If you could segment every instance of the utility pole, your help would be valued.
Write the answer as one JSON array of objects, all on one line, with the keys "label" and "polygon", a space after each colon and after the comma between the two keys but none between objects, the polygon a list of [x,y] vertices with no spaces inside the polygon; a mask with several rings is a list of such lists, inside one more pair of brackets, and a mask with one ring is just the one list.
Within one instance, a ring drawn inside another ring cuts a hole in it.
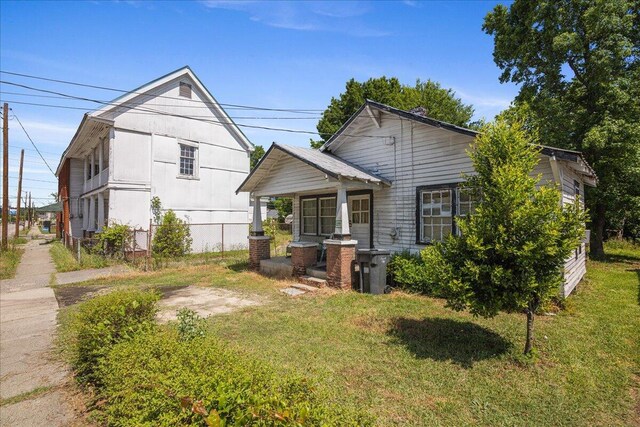
[{"label": "utility pole", "polygon": [[1,244],[2,250],[8,250],[8,227],[9,207],[8,184],[8,116],[9,108],[7,103],[4,103],[3,108],[3,194],[2,217],[2,233]]},{"label": "utility pole", "polygon": [[31,192],[29,192],[28,195],[27,213],[28,217],[28,228],[30,231],[31,227],[32,218],[31,213],[32,215],[31,208]]},{"label": "utility pole", "polygon": [[15,236],[16,240],[19,236],[20,218],[21,193],[22,185],[23,166],[24,156],[24,149],[22,149],[21,154],[19,172],[18,191],[17,196],[16,219]]}]

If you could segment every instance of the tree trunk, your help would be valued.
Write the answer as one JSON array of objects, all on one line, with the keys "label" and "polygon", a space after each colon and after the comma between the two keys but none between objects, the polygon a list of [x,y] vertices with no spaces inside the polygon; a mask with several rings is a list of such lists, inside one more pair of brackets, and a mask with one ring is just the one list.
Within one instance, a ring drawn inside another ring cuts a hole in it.
[{"label": "tree trunk", "polygon": [[594,259],[603,260],[605,256],[603,244],[605,235],[605,226],[606,222],[605,220],[606,208],[603,202],[599,201],[594,205],[595,217],[592,222],[593,228],[591,235],[590,250],[590,257]]},{"label": "tree trunk", "polygon": [[531,352],[533,347],[533,334],[534,318],[535,310],[530,304],[526,311],[527,319],[527,324],[526,341],[524,350],[524,354],[528,356]]}]

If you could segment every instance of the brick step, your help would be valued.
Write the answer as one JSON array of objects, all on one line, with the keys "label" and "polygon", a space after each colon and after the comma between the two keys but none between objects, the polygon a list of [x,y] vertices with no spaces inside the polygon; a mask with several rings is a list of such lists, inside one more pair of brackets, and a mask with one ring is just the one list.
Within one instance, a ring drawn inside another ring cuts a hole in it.
[{"label": "brick step", "polygon": [[299,277],[300,282],[303,284],[316,288],[321,288],[326,286],[327,285],[327,281],[323,279],[318,278],[304,275],[306,276],[303,276]]}]

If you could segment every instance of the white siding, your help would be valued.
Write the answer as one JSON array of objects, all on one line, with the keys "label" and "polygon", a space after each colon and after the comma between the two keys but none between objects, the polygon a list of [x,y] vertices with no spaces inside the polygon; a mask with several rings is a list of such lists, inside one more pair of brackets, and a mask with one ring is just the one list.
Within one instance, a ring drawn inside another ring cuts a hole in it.
[{"label": "white siding", "polygon": [[296,193],[297,192],[313,192],[314,190],[321,191],[328,189],[335,189],[337,186],[337,181],[325,177],[324,173],[317,169],[308,165],[300,160],[288,156],[282,158],[269,172],[269,176],[264,178],[256,187],[254,190],[256,194],[267,196]]},{"label": "white siding", "polygon": [[[392,187],[374,191],[374,246],[394,251],[409,250],[415,252],[425,247],[416,243],[416,187],[462,182],[462,173],[473,173],[472,164],[466,151],[473,141],[472,137],[412,122],[387,114],[382,114],[382,127],[378,129],[368,117],[359,118],[348,133],[366,135],[361,138],[350,138],[334,151],[336,155],[392,181]],[[585,248],[583,244],[566,262],[564,294],[568,296],[586,272]],[[563,163],[559,163],[564,203],[574,201],[574,179],[581,181],[578,175]],[[552,169],[547,156],[540,155],[540,160],[533,173],[542,177],[539,185],[556,185]],[[294,202],[294,238],[299,237],[299,206],[297,198]],[[580,192],[584,195],[584,188],[581,182]]]},{"label": "white siding", "polygon": [[[586,249],[585,244],[581,244],[567,260],[565,264],[565,269],[564,273],[565,279],[563,290],[564,296],[568,296],[576,287],[586,273]],[[575,199],[575,194],[574,181],[578,181],[581,197],[584,198],[584,186],[581,177],[565,163],[561,163],[560,167],[562,183],[563,203],[574,203]]]},{"label": "white siding", "polygon": [[[222,238],[221,223],[234,225],[225,228],[225,247],[247,245],[249,196],[245,192],[236,196],[235,191],[249,173],[249,155],[225,117],[208,105],[208,100],[189,76],[183,75],[127,102],[127,107],[138,105],[139,109],[121,108],[102,114],[101,118],[113,120],[114,124],[111,135],[109,161],[109,220],[144,229],[149,227],[151,197],[160,197],[164,209],[172,209],[180,217],[193,224],[207,223],[209,226],[196,226],[192,231],[194,251],[218,248]],[[191,179],[179,176],[180,142],[197,147],[196,175]],[[192,98],[180,97],[178,88],[181,81],[192,83]],[[196,117],[200,120],[192,120],[184,116]],[[86,141],[89,145],[98,141]],[[154,115],[151,111],[163,113]]]},{"label": "white siding", "polygon": [[[473,140],[472,137],[409,121],[387,114],[382,114],[382,128],[377,128],[370,119],[363,120],[358,133],[368,136],[360,139],[351,138],[337,149],[335,154],[344,159],[367,169],[391,181],[392,187],[375,190],[373,196],[374,246],[395,251],[407,250],[417,251],[425,246],[416,244],[416,225],[415,221],[416,199],[416,187],[420,186],[452,183],[463,181],[462,172],[472,173],[472,164],[466,151]],[[396,137],[394,143],[390,137]]]},{"label": "white siding", "polygon": [[82,203],[79,196],[82,194],[84,181],[83,177],[84,171],[84,167],[83,160],[79,159],[70,159],[69,203],[70,213],[70,219],[71,233],[73,237],[82,237],[83,214]]}]

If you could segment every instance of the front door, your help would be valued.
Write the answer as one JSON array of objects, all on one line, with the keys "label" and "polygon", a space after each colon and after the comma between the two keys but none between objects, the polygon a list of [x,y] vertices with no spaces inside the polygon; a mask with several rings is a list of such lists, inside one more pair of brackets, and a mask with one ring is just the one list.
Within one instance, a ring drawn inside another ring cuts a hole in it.
[{"label": "front door", "polygon": [[371,209],[370,196],[368,193],[363,195],[356,195],[348,196],[349,213],[351,234],[352,238],[358,242],[356,248],[361,249],[370,248],[371,238]]}]

